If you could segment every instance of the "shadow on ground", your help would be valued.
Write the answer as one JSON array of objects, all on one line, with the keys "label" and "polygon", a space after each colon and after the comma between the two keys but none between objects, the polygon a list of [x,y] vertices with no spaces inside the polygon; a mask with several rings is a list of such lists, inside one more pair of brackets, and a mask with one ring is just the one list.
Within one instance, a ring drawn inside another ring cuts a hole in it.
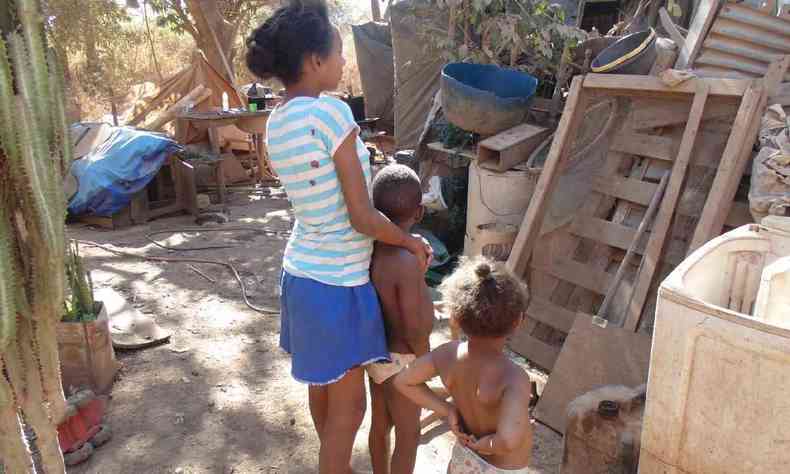
[{"label": "shadow on ground", "polygon": [[[112,254],[84,244],[82,250],[96,287],[111,287],[122,293],[131,303],[173,334],[169,343],[142,350],[116,353],[123,366],[113,389],[107,420],[115,436],[108,444],[98,449],[86,463],[69,469],[70,473],[124,474],[153,473],[315,473],[319,447],[306,404],[306,387],[290,379],[290,361],[278,347],[279,315],[257,313],[244,304],[238,284],[229,271],[219,265],[154,262]],[[232,194],[229,223],[205,227],[216,229],[245,226],[256,230],[240,232],[176,232],[156,235],[157,242],[166,246],[191,247],[226,245],[231,248],[172,253],[149,242],[145,234],[166,230],[196,227],[191,216],[176,216],[117,231],[101,231],[81,225],[68,226],[69,237],[92,242],[139,255],[199,258],[233,263],[243,278],[252,304],[277,307],[281,259],[291,221],[288,202],[282,192],[274,189],[270,195]],[[422,474],[445,473],[452,440],[444,426],[435,427],[420,448],[416,472]],[[559,437],[548,432],[535,443],[547,452],[539,463],[548,464],[534,472],[557,472]],[[357,439],[352,465],[359,473],[370,472],[366,443],[370,411]],[[439,326],[432,340],[434,346],[449,338],[445,323]]]}]

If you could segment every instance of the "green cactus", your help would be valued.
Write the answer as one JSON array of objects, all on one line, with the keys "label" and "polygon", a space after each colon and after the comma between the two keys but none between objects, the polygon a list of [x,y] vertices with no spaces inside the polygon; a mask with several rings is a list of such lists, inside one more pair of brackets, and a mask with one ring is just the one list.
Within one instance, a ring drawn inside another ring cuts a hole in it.
[{"label": "green cactus", "polygon": [[96,319],[95,303],[91,277],[89,272],[85,270],[81,256],[79,254],[79,247],[76,241],[72,241],[67,249],[66,260],[66,274],[70,293],[70,297],[65,304],[66,310],[63,320],[69,322],[90,321]]},{"label": "green cactus", "polygon": [[[0,37],[0,276],[0,368],[0,416],[3,420],[0,436],[0,455],[6,472],[31,472],[33,465],[18,424],[22,416],[36,433],[44,471],[49,473],[66,472],[59,446],[56,428],[64,419],[66,406],[60,376],[56,327],[63,313],[65,286],[65,266],[66,248],[64,223],[66,204],[61,178],[71,163],[71,146],[64,110],[63,91],[59,89],[64,76],[45,45],[44,24],[37,0],[14,0],[12,7],[21,28],[7,36],[7,42]],[[74,280],[81,305],[92,305],[90,283],[74,248],[77,265]]]}]

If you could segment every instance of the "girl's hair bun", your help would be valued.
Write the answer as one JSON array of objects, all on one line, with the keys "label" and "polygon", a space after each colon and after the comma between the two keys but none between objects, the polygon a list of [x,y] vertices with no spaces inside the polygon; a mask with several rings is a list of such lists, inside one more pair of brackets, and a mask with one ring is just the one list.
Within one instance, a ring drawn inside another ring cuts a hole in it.
[{"label": "girl's hair bun", "polygon": [[482,280],[484,280],[490,277],[492,270],[489,264],[485,262],[481,262],[476,266],[474,270],[476,275]]}]

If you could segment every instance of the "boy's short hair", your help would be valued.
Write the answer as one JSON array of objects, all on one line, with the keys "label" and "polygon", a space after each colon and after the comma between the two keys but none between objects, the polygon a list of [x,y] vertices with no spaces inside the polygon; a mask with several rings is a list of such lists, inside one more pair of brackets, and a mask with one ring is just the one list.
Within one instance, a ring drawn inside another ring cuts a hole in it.
[{"label": "boy's short hair", "polygon": [[443,302],[450,315],[468,336],[487,337],[504,337],[513,332],[524,315],[529,299],[529,293],[525,284],[506,269],[504,265],[478,256],[474,259],[462,259],[460,266],[440,286]]},{"label": "boy's short hair", "polygon": [[412,217],[422,203],[422,193],[420,180],[416,173],[409,167],[402,165],[389,165],[377,173],[372,185],[372,190],[374,206],[393,222],[401,222]]}]

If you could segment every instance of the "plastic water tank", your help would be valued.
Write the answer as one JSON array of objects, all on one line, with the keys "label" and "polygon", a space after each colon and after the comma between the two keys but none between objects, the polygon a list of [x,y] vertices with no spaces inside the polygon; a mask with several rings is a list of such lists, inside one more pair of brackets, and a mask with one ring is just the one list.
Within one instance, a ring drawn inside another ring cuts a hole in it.
[{"label": "plastic water tank", "polygon": [[790,231],[767,225],[750,224],[731,231],[709,242],[686,258],[663,282],[659,290],[640,457],[639,473],[733,473],[790,473],[790,298]]}]

